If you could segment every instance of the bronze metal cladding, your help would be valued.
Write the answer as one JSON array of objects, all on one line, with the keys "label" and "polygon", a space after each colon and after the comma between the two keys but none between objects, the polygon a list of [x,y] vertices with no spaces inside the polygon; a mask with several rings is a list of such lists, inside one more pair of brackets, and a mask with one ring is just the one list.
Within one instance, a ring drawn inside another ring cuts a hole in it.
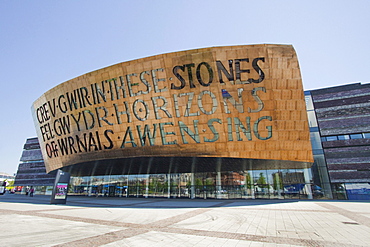
[{"label": "bronze metal cladding", "polygon": [[220,158],[243,159],[263,161],[282,161],[293,162],[295,167],[300,163],[305,167],[313,161],[304,97],[298,61],[293,47],[289,45],[263,45],[215,47],[177,52],[149,57],[121,63],[88,73],[60,84],[47,92],[34,102],[32,112],[46,167],[48,172],[74,165],[123,159],[127,162],[134,160],[148,158],[203,158]]}]

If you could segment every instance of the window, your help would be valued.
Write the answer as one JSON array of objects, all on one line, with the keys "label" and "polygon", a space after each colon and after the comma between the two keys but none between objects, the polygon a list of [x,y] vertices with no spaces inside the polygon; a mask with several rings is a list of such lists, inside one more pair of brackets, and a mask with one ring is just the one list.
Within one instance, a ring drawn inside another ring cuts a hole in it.
[{"label": "window", "polygon": [[314,111],[307,111],[308,119],[309,123],[309,127],[315,127],[319,126],[317,124],[316,116]]},{"label": "window", "polygon": [[363,136],[364,134],[364,138],[370,138],[370,133],[364,133]]},{"label": "window", "polygon": [[305,98],[307,110],[314,110],[313,102],[311,96],[309,92],[305,92]]},{"label": "window", "polygon": [[327,136],[326,139],[328,141],[333,141],[338,140],[338,137],[336,136]]},{"label": "window", "polygon": [[312,148],[313,150],[318,149],[322,149],[321,143],[320,140],[320,136],[318,132],[311,132],[310,135]]},{"label": "window", "polygon": [[350,135],[339,135],[338,138],[338,140],[346,140],[350,139],[349,136]]},{"label": "window", "polygon": [[361,139],[362,138],[362,134],[351,134],[350,137],[352,139]]}]

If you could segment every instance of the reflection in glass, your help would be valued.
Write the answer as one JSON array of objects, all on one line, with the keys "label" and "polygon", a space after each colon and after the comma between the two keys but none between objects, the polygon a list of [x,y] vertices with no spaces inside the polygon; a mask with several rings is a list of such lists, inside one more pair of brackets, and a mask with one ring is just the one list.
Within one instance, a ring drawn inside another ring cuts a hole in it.
[{"label": "reflection in glass", "polygon": [[311,193],[304,187],[311,186],[311,182],[305,183],[305,181],[310,181],[310,177],[306,179],[303,171],[294,169],[274,169],[272,170],[254,170],[215,172],[189,173],[155,174],[143,174],[102,176],[72,177],[69,192],[72,195],[80,195],[106,197],[139,197],[148,198],[152,197],[169,198],[188,198],[211,199],[278,199],[301,198],[308,198],[307,193]]}]

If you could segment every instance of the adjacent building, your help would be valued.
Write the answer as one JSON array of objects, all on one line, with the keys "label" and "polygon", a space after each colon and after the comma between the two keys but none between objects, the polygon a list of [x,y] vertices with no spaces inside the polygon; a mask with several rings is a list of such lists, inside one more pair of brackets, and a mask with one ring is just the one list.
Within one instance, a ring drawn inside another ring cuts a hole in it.
[{"label": "adjacent building", "polygon": [[336,199],[370,199],[370,84],[355,83],[342,86],[333,87],[307,91],[305,93],[311,133],[311,138],[315,160],[313,168],[315,183],[323,188],[323,190],[328,197],[332,197]]},{"label": "adjacent building", "polygon": [[28,138],[24,145],[23,150],[15,179],[14,184],[17,190],[24,192],[32,186],[35,188],[37,193],[51,193],[51,189],[54,184],[55,177],[55,173],[47,174],[42,154],[40,148],[39,142],[37,137],[32,138]]}]

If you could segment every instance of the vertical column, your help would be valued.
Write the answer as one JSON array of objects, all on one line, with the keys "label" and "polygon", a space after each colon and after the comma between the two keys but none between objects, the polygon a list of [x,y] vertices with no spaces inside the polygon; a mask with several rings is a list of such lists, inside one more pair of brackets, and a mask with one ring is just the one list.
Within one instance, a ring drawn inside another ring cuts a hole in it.
[{"label": "vertical column", "polygon": [[194,199],[195,197],[195,177],[194,172],[195,174],[195,167],[196,159],[194,156],[192,160],[191,175],[191,199]]},{"label": "vertical column", "polygon": [[217,163],[216,172],[217,170],[216,183],[216,197],[217,199],[221,199],[221,193],[222,195],[221,191],[222,189],[221,182],[221,170],[222,160],[220,159],[218,159]]},{"label": "vertical column", "polygon": [[191,199],[194,199],[195,197],[195,176],[193,171],[191,174],[191,192],[190,190],[191,194]]},{"label": "vertical column", "polygon": [[248,173],[250,177],[250,183],[249,187],[250,185],[251,198],[254,199],[255,199],[255,190],[253,180],[253,171],[251,170],[249,170]]},{"label": "vertical column", "polygon": [[166,176],[168,177],[167,182],[168,180],[168,198],[170,198],[171,194],[170,195],[171,191],[171,186],[170,188],[171,180],[171,174],[170,173]]},{"label": "vertical column", "polygon": [[88,195],[89,196],[91,196],[92,190],[92,176],[90,176],[89,180]]},{"label": "vertical column", "polygon": [[173,163],[173,157],[171,157],[170,162],[168,173],[168,198],[172,197],[171,196],[171,174]]},{"label": "vertical column", "polygon": [[281,199],[282,195],[281,197],[281,191],[284,189],[279,186],[283,183],[282,182],[281,179],[279,173],[280,175],[280,172],[276,172],[278,173],[275,173],[276,187],[278,188],[276,188],[277,190],[279,199]]},{"label": "vertical column", "polygon": [[221,199],[221,192],[222,188],[221,183],[221,172],[219,171],[217,171],[216,184],[216,193],[217,193],[216,197],[217,199]]},{"label": "vertical column", "polygon": [[127,175],[127,180],[126,193],[126,197],[128,197],[129,191],[129,175]]},{"label": "vertical column", "polygon": [[176,196],[180,198],[181,196],[181,174],[178,174],[178,196]]},{"label": "vertical column", "polygon": [[139,184],[139,180],[138,175],[134,175],[136,176],[136,193],[137,191],[136,195],[137,199],[139,196],[139,186],[140,188]]},{"label": "vertical column", "polygon": [[153,157],[150,157],[148,164],[147,171],[146,185],[145,194],[145,198],[148,198],[149,192],[149,185],[150,171],[152,163]]},{"label": "vertical column", "polygon": [[145,197],[146,198],[148,198],[149,188],[149,176],[151,175],[147,174],[146,182]]},{"label": "vertical column", "polygon": [[310,170],[308,168],[304,168],[303,171],[304,171],[305,187],[306,192],[308,197],[308,199],[313,199],[312,191],[311,186],[311,177]]}]

